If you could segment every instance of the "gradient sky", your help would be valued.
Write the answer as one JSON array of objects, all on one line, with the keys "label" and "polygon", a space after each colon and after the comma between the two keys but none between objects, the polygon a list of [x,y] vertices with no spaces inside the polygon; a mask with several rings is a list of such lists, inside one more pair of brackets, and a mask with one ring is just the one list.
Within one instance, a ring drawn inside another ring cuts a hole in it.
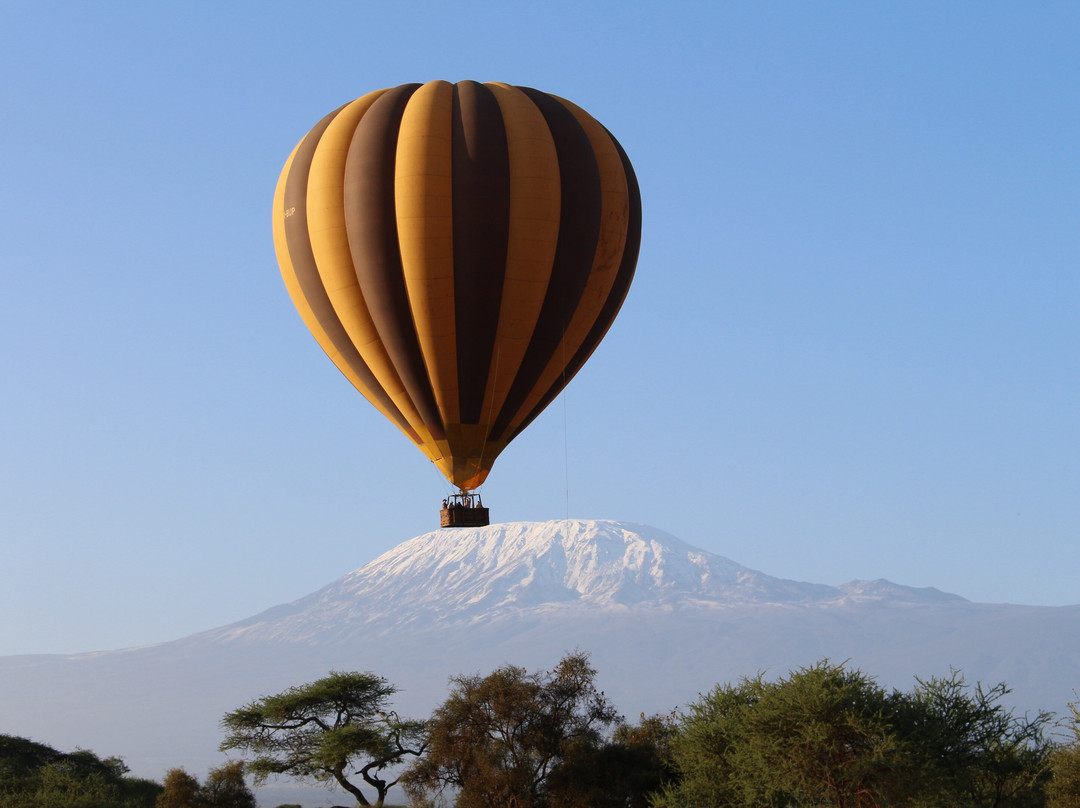
[{"label": "gradient sky", "polygon": [[587,109],[622,142],[639,175],[645,216],[637,279],[608,337],[567,390],[501,457],[482,493],[495,521],[606,518],[643,523],[772,575],[824,583],[880,577],[985,601],[1049,605],[1080,604],[1080,5],[1073,3],[209,3],[0,2],[0,151],[4,156],[0,218],[0,654],[89,651],[167,641],[303,596],[437,523],[437,506],[450,487],[419,452],[350,387],[309,336],[284,291],[272,249],[271,193],[289,150],[325,112],[374,89],[427,79],[505,81],[563,95]]}]

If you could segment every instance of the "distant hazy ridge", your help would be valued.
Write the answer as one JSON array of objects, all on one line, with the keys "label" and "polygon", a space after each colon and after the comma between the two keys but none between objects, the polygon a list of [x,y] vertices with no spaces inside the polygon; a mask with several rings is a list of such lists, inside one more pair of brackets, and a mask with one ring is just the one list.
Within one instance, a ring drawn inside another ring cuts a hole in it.
[{"label": "distant hazy ridge", "polygon": [[1019,708],[1062,710],[1080,684],[1080,605],[1060,608],[978,604],[932,589],[917,589],[883,581],[856,581],[837,587],[778,579],[693,547],[659,530],[620,522],[569,520],[436,531],[413,538],[311,595],[231,625],[154,646],[71,656],[0,657],[0,731],[29,736],[64,749],[78,746],[124,757],[138,775],[159,776],[165,768],[182,764],[197,773],[220,761],[218,721],[224,712],[258,696],[341,669],[373,670],[400,686],[399,712],[422,717],[444,696],[449,674],[488,670],[507,661],[532,668],[549,667],[565,652],[577,648],[590,652],[604,690],[625,714],[671,710],[718,683],[762,670],[775,674],[822,659],[849,660],[887,685],[909,688],[913,676],[941,675],[960,667],[971,681],[1008,681]]}]

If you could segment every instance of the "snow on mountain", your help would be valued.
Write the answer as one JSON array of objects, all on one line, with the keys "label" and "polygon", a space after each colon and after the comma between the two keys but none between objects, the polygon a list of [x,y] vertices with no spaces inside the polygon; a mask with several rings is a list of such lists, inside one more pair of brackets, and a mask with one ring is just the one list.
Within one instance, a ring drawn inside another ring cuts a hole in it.
[{"label": "snow on mountain", "polygon": [[964,598],[929,587],[918,588],[899,585],[884,579],[879,579],[872,581],[855,580],[841,585],[836,589],[852,600],[890,600],[894,602],[927,603],[966,602]]},{"label": "snow on mountain", "polygon": [[166,768],[184,764],[193,773],[220,762],[218,721],[224,713],[262,695],[323,676],[330,670],[372,670],[400,687],[395,705],[403,715],[425,716],[445,696],[447,676],[487,671],[507,662],[533,669],[550,668],[567,650],[589,651],[603,690],[630,716],[682,707],[715,684],[764,671],[770,676],[826,658],[849,661],[889,686],[910,688],[914,676],[948,675],[952,668],[962,669],[970,681],[1008,682],[1017,708],[1062,710],[1080,683],[1080,606],[1051,608],[971,603],[955,595],[883,581],[855,581],[836,587],[775,578],[691,546],[655,528],[610,521],[569,520],[435,531],[409,540],[313,594],[234,624],[156,646],[74,655],[0,657],[0,732],[26,735],[61,748],[81,747],[123,756],[137,774],[158,778]]},{"label": "snow on mountain", "polygon": [[740,605],[775,603],[835,603],[850,599],[894,599],[906,601],[961,600],[958,596],[904,587],[886,581],[856,582],[837,587],[778,579],[742,566],[726,558],[699,550],[656,528],[604,520],[569,520],[538,523],[507,523],[478,528],[433,531],[407,541],[314,594],[215,632],[220,639],[246,637],[311,640],[317,637],[368,632],[373,625],[381,631],[459,621],[478,622],[527,611],[559,609],[619,610],[637,606]]}]

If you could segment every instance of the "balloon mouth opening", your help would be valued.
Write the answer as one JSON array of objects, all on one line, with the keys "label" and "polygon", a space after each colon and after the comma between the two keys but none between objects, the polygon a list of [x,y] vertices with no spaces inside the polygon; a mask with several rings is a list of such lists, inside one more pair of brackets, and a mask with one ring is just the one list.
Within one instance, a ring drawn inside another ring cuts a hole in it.
[{"label": "balloon mouth opening", "polygon": [[[448,479],[458,490],[458,494],[468,494],[483,485],[491,468],[485,468],[483,463],[478,460],[470,459],[465,461],[452,462],[449,473],[443,472]],[[490,467],[492,461],[488,461],[486,465]]]}]

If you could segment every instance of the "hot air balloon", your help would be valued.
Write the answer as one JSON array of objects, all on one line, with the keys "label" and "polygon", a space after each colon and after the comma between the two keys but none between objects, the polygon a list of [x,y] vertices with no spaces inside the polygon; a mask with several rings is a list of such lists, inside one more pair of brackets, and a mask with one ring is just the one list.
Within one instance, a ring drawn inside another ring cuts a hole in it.
[{"label": "hot air balloon", "polygon": [[301,140],[287,160],[275,191],[273,218],[275,249],[286,287],[300,315],[325,352],[358,391],[403,432],[457,488],[458,523],[488,519],[473,492],[486,478],[500,452],[555,398],[593,352],[616,316],[633,277],[640,241],[640,197],[635,175],[622,147],[600,123],[570,101],[530,88],[494,83],[432,81],[370,92],[328,114]]}]

